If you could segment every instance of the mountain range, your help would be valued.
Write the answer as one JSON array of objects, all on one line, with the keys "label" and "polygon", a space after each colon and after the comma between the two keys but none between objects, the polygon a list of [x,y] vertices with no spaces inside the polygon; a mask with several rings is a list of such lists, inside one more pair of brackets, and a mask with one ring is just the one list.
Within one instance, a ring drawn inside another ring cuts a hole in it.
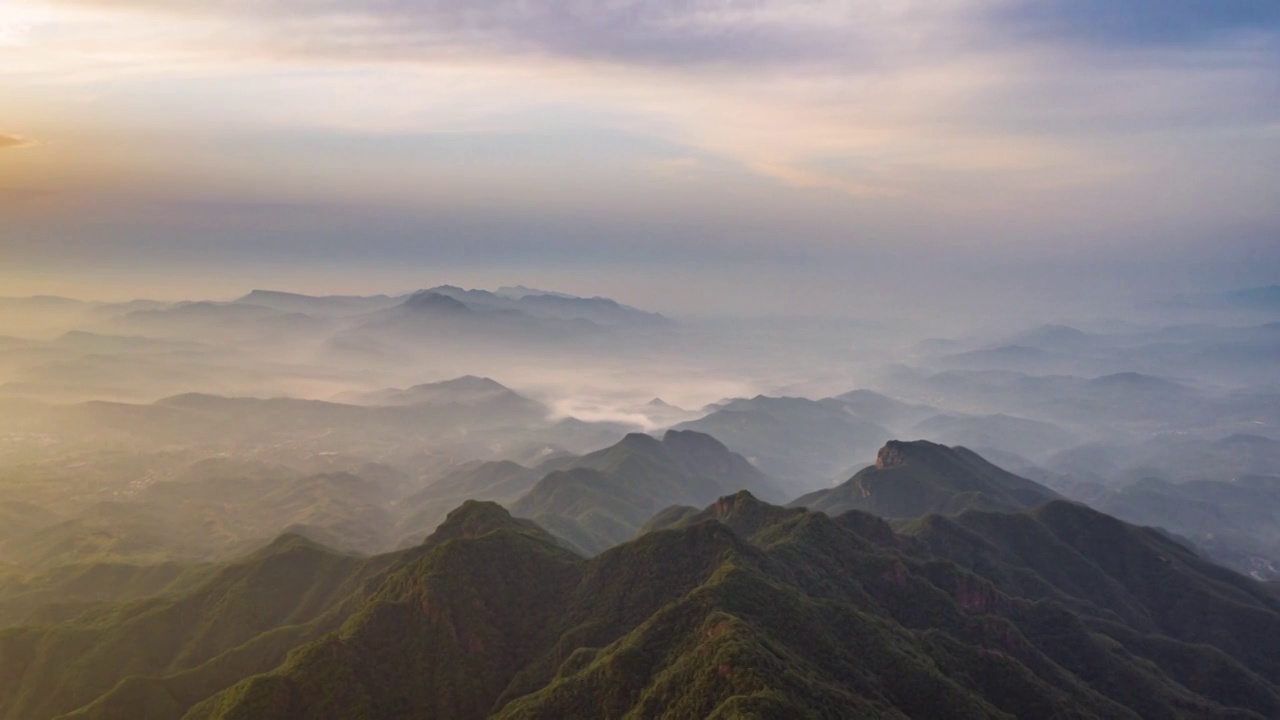
[{"label": "mountain range", "polygon": [[710,436],[692,431],[667,431],[661,439],[633,432],[612,446],[583,456],[557,455],[529,468],[509,461],[476,462],[460,467],[397,503],[397,511],[403,517],[396,532],[409,543],[414,543],[444,520],[447,510],[466,500],[485,500],[502,504],[518,516],[531,518],[580,553],[593,555],[633,537],[654,514],[671,504],[702,505],[725,493],[741,488],[778,501],[787,495],[778,483]]},{"label": "mountain range", "polygon": [[514,514],[531,519],[588,554],[595,554],[634,536],[651,516],[671,504],[702,505],[725,493],[744,488],[765,497],[782,499],[785,493],[776,482],[709,435],[690,431],[668,431],[661,440],[642,434],[630,434],[614,446],[565,463],[543,478],[509,508]]},{"label": "mountain range", "polygon": [[761,397],[733,400],[715,407],[704,418],[679,424],[676,429],[697,431],[714,436],[731,449],[747,457],[763,471],[783,482],[791,495],[829,486],[835,481],[846,478],[851,469],[869,463],[878,447],[893,435],[890,431],[856,414],[855,410],[840,403],[788,397]]},{"label": "mountain range", "polygon": [[602,297],[580,297],[525,288],[493,292],[444,285],[404,295],[318,296],[258,289],[232,301],[207,301],[99,303],[57,298],[0,299],[0,394],[59,401],[108,400],[152,401],[162,396],[194,392],[225,395],[282,395],[320,397],[315,388],[366,385],[371,374],[383,378],[385,386],[422,377],[504,370],[496,356],[539,353],[548,364],[570,352],[604,354],[615,347],[645,348],[679,330],[670,319]]},{"label": "mountain range", "polygon": [[1095,320],[1000,328],[926,341],[890,321],[682,318],[680,323],[610,300],[510,286],[489,292],[442,285],[409,294],[312,296],[259,289],[230,302],[0,300],[0,720],[64,718],[842,718],[847,717],[1280,718],[1280,534],[1280,391],[1274,373],[1280,326],[1260,308],[1215,318],[1209,307],[1168,324]]},{"label": "mountain range", "polygon": [[[828,513],[768,504],[742,490],[689,512],[660,513],[644,533],[586,560],[530,520],[517,519],[493,502],[464,502],[419,546],[361,559],[291,535],[230,563],[169,569],[156,579],[117,571],[118,599],[42,606],[22,624],[0,632],[0,717],[249,719],[313,717],[389,718],[856,717],[1266,718],[1280,715],[1280,595],[1253,580],[1213,565],[1168,536],[1057,498],[1026,509],[962,509],[953,515],[924,514],[896,527],[861,510]],[[959,450],[904,443],[886,447],[886,471],[913,469],[974,481],[990,471]],[[996,488],[1028,501],[1026,481]],[[144,586],[154,594],[137,600],[128,588]]]}]

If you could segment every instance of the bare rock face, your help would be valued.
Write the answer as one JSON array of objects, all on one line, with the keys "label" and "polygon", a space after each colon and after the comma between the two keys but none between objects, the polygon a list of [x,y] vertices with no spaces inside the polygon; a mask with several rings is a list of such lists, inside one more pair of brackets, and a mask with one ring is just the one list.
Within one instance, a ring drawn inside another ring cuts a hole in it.
[{"label": "bare rock face", "polygon": [[[902,467],[913,464],[938,468],[954,469],[958,463],[963,464],[963,457],[954,449],[923,440],[912,441],[890,440],[878,452],[875,467],[882,470]],[[962,449],[960,453],[968,453]]]},{"label": "bare rock face", "polygon": [[904,465],[907,461],[907,456],[904,450],[903,443],[899,441],[890,441],[883,447],[878,452],[875,465],[877,469],[885,469]]}]

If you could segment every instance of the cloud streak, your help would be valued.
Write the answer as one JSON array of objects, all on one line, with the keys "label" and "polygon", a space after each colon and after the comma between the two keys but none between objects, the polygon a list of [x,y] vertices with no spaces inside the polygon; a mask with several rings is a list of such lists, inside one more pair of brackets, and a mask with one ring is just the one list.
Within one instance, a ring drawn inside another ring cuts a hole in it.
[{"label": "cloud streak", "polygon": [[1253,35],[1280,31],[1280,4],[1266,0],[1026,0],[997,8],[993,19],[1011,31],[1039,39],[1067,40],[1080,45],[1142,48],[1201,45],[1233,35]]},{"label": "cloud streak", "polygon": [[[1280,182],[1274,161],[1275,128],[1280,126],[1280,31],[1275,0],[878,0],[494,0],[468,3],[440,0],[214,0],[198,4],[149,0],[50,0],[50,21],[32,27],[22,53],[0,54],[0,105],[42,144],[5,161],[50,189],[71,188],[85,209],[28,221],[26,247],[36,247],[55,224],[67,232],[180,243],[194,238],[247,254],[257,227],[290,253],[304,246],[341,256],[343,243],[429,260],[431,247],[456,258],[486,252],[526,261],[541,251],[523,240],[533,238],[557,258],[588,254],[605,261],[683,251],[700,258],[750,247],[752,261],[869,246],[1010,248],[1059,255],[1079,249],[1213,243],[1243,227],[1262,237],[1277,225],[1265,191]],[[193,211],[205,197],[251,213]],[[122,192],[141,209],[104,218]],[[306,221],[305,206],[330,208],[324,228]]]},{"label": "cloud streak", "polygon": [[491,0],[466,4],[448,0],[218,0],[202,3],[171,3],[160,0],[53,0],[55,6],[197,18],[223,18],[251,36],[270,38],[280,51],[365,59],[456,59],[460,54],[481,53],[500,56],[537,56],[655,66],[820,67],[832,70],[880,72],[915,60],[953,56],[986,48],[1041,45],[1086,46],[1114,51],[1159,47],[1188,49],[1236,37],[1280,34],[1280,4],[1267,0],[890,0],[596,0]]},{"label": "cloud streak", "polygon": [[535,55],[660,65],[712,64],[725,63],[759,65],[868,60],[867,50],[894,40],[884,36],[887,24],[903,13],[887,10],[893,3],[865,3],[824,0],[564,0],[491,0],[479,3],[459,3],[448,0],[378,0],[357,4],[335,0],[275,0],[271,2],[229,1],[181,5],[143,0],[62,0],[68,5],[111,10],[140,10],[196,16],[220,16],[289,32],[276,38],[294,37],[293,49],[365,57],[439,57],[467,49],[502,55]]}]

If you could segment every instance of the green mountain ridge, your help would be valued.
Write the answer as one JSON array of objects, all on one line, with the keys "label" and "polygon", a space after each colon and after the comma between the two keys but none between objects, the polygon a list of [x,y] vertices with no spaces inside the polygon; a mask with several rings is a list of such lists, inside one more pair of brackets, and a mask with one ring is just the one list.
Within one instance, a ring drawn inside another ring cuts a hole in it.
[{"label": "green mountain ridge", "polygon": [[[0,718],[50,717],[93,703],[120,711],[138,708],[131,696],[157,676],[170,678],[156,702],[173,707],[173,712],[148,712],[148,717],[180,716],[179,707],[228,686],[249,672],[264,671],[281,660],[298,641],[333,629],[336,609],[356,599],[362,582],[398,560],[392,555],[366,559],[340,554],[295,535],[286,535],[241,560],[222,565],[193,587],[140,600],[93,605],[63,622],[0,629]],[[100,717],[97,709],[84,717]]]},{"label": "green mountain ridge", "polygon": [[694,511],[665,512],[652,531],[587,559],[567,549],[547,532],[490,502],[465,502],[419,547],[373,558],[342,555],[289,535],[179,591],[148,600],[105,604],[82,617],[0,631],[0,718],[167,718],[197,720],[298,718],[849,718],[853,717],[1264,718],[1280,715],[1280,596],[1259,583],[1209,563],[1168,537],[1059,499],[1019,512],[966,511],[950,517],[928,514],[895,530],[884,520],[856,510],[838,515],[774,506],[741,491]]},{"label": "green mountain ridge", "polygon": [[565,463],[565,468],[549,473],[510,507],[514,515],[530,518],[592,555],[633,537],[653,515],[674,502],[700,506],[741,488],[778,500],[783,492],[774,481],[712,437],[699,432],[670,430],[660,440],[645,434],[630,434],[614,446]]}]

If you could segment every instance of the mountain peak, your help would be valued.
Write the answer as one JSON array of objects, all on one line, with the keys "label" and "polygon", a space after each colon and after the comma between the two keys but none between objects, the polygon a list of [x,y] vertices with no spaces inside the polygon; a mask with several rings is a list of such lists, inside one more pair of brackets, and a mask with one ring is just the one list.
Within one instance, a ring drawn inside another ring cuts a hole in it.
[{"label": "mountain peak", "polygon": [[535,534],[554,543],[553,539],[532,522],[514,518],[507,510],[497,503],[486,501],[468,500],[449,513],[445,521],[427,538],[426,543],[434,545],[452,539],[468,539],[480,537],[494,532],[506,530],[519,532],[523,534]]},{"label": "mountain peak", "polygon": [[417,310],[449,312],[465,312],[470,310],[467,305],[452,297],[432,290],[425,290],[413,294],[403,303],[402,307]]},{"label": "mountain peak", "polygon": [[303,296],[299,294],[280,291],[261,289],[254,289],[246,295],[237,299],[233,302],[252,302],[253,300],[265,298],[288,297],[294,298]]},{"label": "mountain peak", "polygon": [[670,528],[688,527],[710,521],[714,521],[727,527],[743,538],[750,538],[762,530],[775,525],[787,517],[807,514],[806,510],[788,509],[764,502],[747,490],[741,490],[731,495],[723,496],[702,510],[678,506],[666,509],[652,518],[646,526],[647,530]]},{"label": "mountain peak", "polygon": [[765,508],[780,509],[759,500],[750,492],[746,490],[741,490],[732,495],[721,497],[708,508],[709,513],[715,518],[723,518],[733,515],[758,511]]},{"label": "mountain peak", "polygon": [[626,434],[618,444],[620,446],[638,449],[655,449],[661,442],[652,436],[645,433],[634,432]]},{"label": "mountain peak", "polygon": [[503,286],[497,289],[494,294],[503,297],[507,297],[513,299],[522,299],[529,296],[543,296],[564,299],[580,299],[574,295],[557,292],[542,290],[521,285],[516,286]]},{"label": "mountain peak", "polygon": [[1130,371],[1117,373],[1096,378],[1090,382],[1095,385],[1115,387],[1120,386],[1162,388],[1179,388],[1178,384],[1165,379],[1149,375],[1145,375],[1137,372]]},{"label": "mountain peak", "polygon": [[460,287],[446,284],[434,287],[427,290],[424,292],[433,292],[439,294],[446,295],[452,293],[462,293],[468,291]]},{"label": "mountain peak", "polygon": [[509,390],[504,385],[490,378],[471,375],[466,375],[452,379],[438,382],[419,385],[412,389],[432,388],[461,390],[478,392],[487,391],[500,391]]},{"label": "mountain peak", "polygon": [[948,450],[943,446],[925,440],[909,441],[890,440],[878,451],[875,466],[878,470],[904,466],[913,460],[922,460]]},{"label": "mountain peak", "polygon": [[971,508],[1007,511],[1027,509],[1061,497],[1048,488],[999,468],[966,448],[945,446],[926,441],[889,441],[878,453],[875,465],[861,470],[848,481],[836,487],[812,493],[795,501],[792,505],[837,514],[852,509],[862,510],[886,517],[918,517],[932,513],[953,514]]},{"label": "mountain peak", "polygon": [[691,430],[669,430],[663,435],[662,443],[675,451],[725,454],[729,452],[728,448],[722,443],[711,435]]}]

